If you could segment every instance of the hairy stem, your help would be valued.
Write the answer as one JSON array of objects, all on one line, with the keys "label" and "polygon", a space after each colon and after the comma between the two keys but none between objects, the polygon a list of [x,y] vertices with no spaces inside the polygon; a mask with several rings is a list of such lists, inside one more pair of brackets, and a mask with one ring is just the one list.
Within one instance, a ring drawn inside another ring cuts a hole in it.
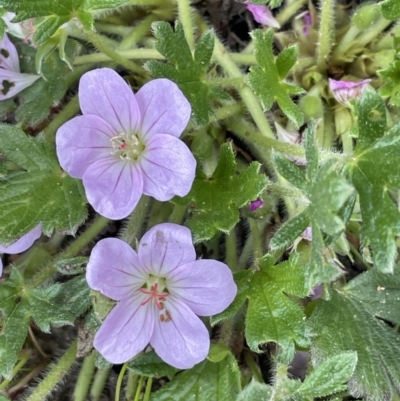
[{"label": "hairy stem", "polygon": [[117,52],[113,49],[105,44],[102,36],[95,33],[89,30],[85,30],[86,37],[97,49],[106,55],[113,60],[127,69],[140,75],[144,74],[142,68],[128,59],[122,56]]},{"label": "hairy stem", "polygon": [[324,73],[326,70],[328,58],[333,44],[334,18],[335,0],[321,0],[321,9],[319,31],[319,41],[317,49],[317,66],[319,70]]},{"label": "hairy stem", "polygon": [[120,400],[120,396],[122,384],[122,381],[125,374],[126,368],[127,370],[128,362],[124,363],[119,374],[116,387],[115,401],[119,401]]},{"label": "hairy stem", "polygon": [[195,46],[194,36],[193,32],[192,15],[190,7],[190,0],[177,0],[178,8],[179,19],[182,24],[184,31],[185,36],[190,49],[193,51]]},{"label": "hairy stem", "polygon": [[89,243],[106,227],[110,220],[106,218],[101,216],[97,216],[90,227],[85,231],[61,253],[47,264],[46,264],[44,268],[27,283],[30,288],[36,288],[44,282],[52,277],[56,273],[56,269],[55,265],[56,261],[61,259],[68,258],[75,256]]},{"label": "hairy stem", "polygon": [[226,243],[226,263],[230,268],[233,271],[237,270],[237,241],[235,228],[234,228],[229,232],[230,233],[225,235]]},{"label": "hairy stem", "polygon": [[5,389],[8,385],[13,379],[21,370],[26,363],[27,363],[31,356],[29,352],[21,352],[20,354],[20,358],[19,362],[15,365],[14,369],[13,369],[11,378],[3,380],[0,384],[0,390]]},{"label": "hairy stem", "polygon": [[32,394],[28,397],[26,401],[44,401],[51,393],[57,385],[65,376],[75,362],[76,358],[77,346],[77,340],[75,340],[57,363],[53,364],[50,371],[46,376],[44,380],[38,385]]},{"label": "hairy stem", "polygon": [[253,243],[254,251],[254,256],[256,260],[262,257],[263,255],[263,249],[261,235],[260,230],[258,226],[258,222],[255,219],[251,218],[247,218],[250,227],[251,235]]},{"label": "hairy stem", "polygon": [[48,125],[43,131],[43,136],[46,141],[52,144],[56,143],[55,142],[55,136],[57,131],[59,127],[76,115],[79,111],[79,102],[78,95],[75,95],[63,109]]},{"label": "hairy stem", "polygon": [[222,323],[220,331],[219,340],[218,342],[227,346],[228,348],[230,345],[230,343],[234,327],[234,318],[231,318],[226,320]]},{"label": "hairy stem", "polygon": [[75,386],[73,397],[74,401],[85,401],[92,379],[95,369],[95,352],[93,352],[88,356],[84,359],[79,375],[78,380]]},{"label": "hairy stem", "polygon": [[93,383],[91,387],[90,394],[90,400],[93,401],[98,401],[100,400],[107,380],[111,367],[105,367],[107,368],[97,370],[97,371],[94,377]]},{"label": "hairy stem", "polygon": [[173,211],[172,212],[168,220],[171,223],[182,224],[186,211],[186,207],[184,206],[174,205]]},{"label": "hairy stem", "polygon": [[143,399],[143,401],[148,401],[150,400],[150,396],[151,390],[153,379],[152,377],[149,377],[147,380],[145,393]]},{"label": "hairy stem", "polygon": [[143,386],[144,376],[140,376],[139,381],[136,392],[135,396],[134,401],[139,401],[142,387]]},{"label": "hairy stem", "polygon": [[126,388],[126,400],[130,400],[129,401],[133,399],[136,392],[138,383],[139,375],[135,373],[132,371],[128,371],[128,378]]}]

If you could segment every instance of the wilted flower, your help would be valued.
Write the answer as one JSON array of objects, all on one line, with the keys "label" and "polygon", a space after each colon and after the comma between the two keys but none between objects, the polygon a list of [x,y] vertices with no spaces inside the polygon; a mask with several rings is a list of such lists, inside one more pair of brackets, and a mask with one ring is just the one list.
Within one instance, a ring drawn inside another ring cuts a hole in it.
[{"label": "wilted flower", "polygon": [[253,212],[264,206],[264,203],[262,199],[260,198],[259,198],[255,200],[250,202],[250,206],[249,207],[251,212]]},{"label": "wilted flower", "polygon": [[265,26],[268,26],[274,28],[280,28],[280,24],[279,23],[273,16],[269,8],[264,5],[259,5],[247,4],[246,7],[253,15],[254,20],[259,23]]},{"label": "wilted flower", "polygon": [[0,44],[0,101],[10,98],[23,90],[33,84],[36,80],[40,78],[40,75],[26,74],[20,72],[19,60],[17,50],[6,34],[5,33]]},{"label": "wilted flower", "polygon": [[210,344],[208,331],[203,323],[196,315],[207,316],[221,312],[234,300],[237,290],[230,269],[223,263],[213,260],[197,260],[189,229],[175,224],[165,223],[154,226],[141,238],[137,254],[127,243],[115,238],[109,238],[99,241],[93,249],[87,267],[86,279],[90,287],[119,302],[106,318],[94,339],[94,346],[109,362],[118,364],[128,361],[144,349],[149,343],[165,362],[180,369],[187,369],[200,362],[207,357]]},{"label": "wilted flower", "polygon": [[[289,131],[284,128],[279,124],[275,122],[275,125],[277,137],[280,141],[290,144],[294,144],[303,145],[303,137],[300,132],[296,131]],[[293,161],[295,164],[300,165],[305,165],[307,162],[305,157],[293,156],[287,156],[288,159]]]},{"label": "wilted flower", "polygon": [[337,101],[347,107],[349,106],[349,101],[353,99],[359,99],[369,83],[371,82],[371,79],[366,79],[362,81],[358,82],[346,81],[334,80],[329,78],[329,86],[330,90]]},{"label": "wilted flower", "polygon": [[32,39],[34,32],[35,32],[34,19],[32,18],[25,21],[15,23],[11,22],[16,14],[11,12],[7,12],[2,18],[7,26],[7,32],[13,36],[18,38],[23,39],[24,43],[29,43]]},{"label": "wilted flower", "polygon": [[303,27],[303,31],[304,35],[308,36],[310,34],[310,30],[313,24],[312,16],[310,12],[308,11],[306,11],[303,16],[304,25]]},{"label": "wilted flower", "polygon": [[81,77],[79,88],[79,100],[83,116],[75,117],[60,128],[56,135],[57,153],[61,165],[72,177],[82,179],[88,200],[97,212],[111,219],[123,219],[132,212],[143,194],[151,196],[160,201],[170,200],[174,195],[184,196],[188,193],[194,180],[196,161],[188,148],[179,138],[190,118],[191,106],[175,83],[167,79],[157,79],[147,83],[134,95],[131,89],[115,71],[106,68],[89,71]]},{"label": "wilted flower", "polygon": [[[39,225],[12,244],[6,247],[0,245],[0,253],[17,254],[23,252],[31,247],[35,240],[39,238],[41,234],[42,224],[40,223]],[[2,275],[3,265],[0,257],[0,276]]]}]

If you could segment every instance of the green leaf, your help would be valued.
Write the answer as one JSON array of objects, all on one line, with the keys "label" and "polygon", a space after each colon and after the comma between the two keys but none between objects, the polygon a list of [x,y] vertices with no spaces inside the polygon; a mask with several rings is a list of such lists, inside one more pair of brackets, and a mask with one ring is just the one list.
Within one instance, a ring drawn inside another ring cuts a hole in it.
[{"label": "green leaf", "polygon": [[80,9],[89,10],[111,9],[117,7],[129,2],[129,0],[83,0],[83,4]]},{"label": "green leaf", "polygon": [[397,57],[386,69],[382,69],[377,71],[379,77],[383,80],[384,84],[380,88],[378,94],[385,97],[390,97],[390,103],[393,105],[400,105],[400,99],[399,101],[400,91],[400,61]]},{"label": "green leaf", "polygon": [[219,343],[215,344],[211,344],[211,347],[207,358],[212,362],[217,363],[221,361],[227,357],[230,353],[229,347],[223,344]]},{"label": "green leaf", "polygon": [[140,375],[144,375],[150,377],[174,376],[179,370],[179,369],[173,367],[162,361],[160,357],[153,351],[143,354],[128,364],[128,368],[134,372]]},{"label": "green leaf", "polygon": [[212,112],[209,100],[211,94],[208,86],[204,81],[204,77],[209,65],[214,46],[214,34],[210,30],[201,36],[195,49],[194,58],[186,40],[181,22],[176,22],[174,31],[169,23],[165,22],[154,22],[152,26],[156,40],[156,49],[168,60],[169,64],[162,63],[154,60],[147,62],[145,66],[148,71],[155,77],[159,78],[164,77],[172,80],[176,82],[190,102],[192,107],[192,115],[193,123],[199,127],[207,124],[209,120],[209,116]]},{"label": "green leaf", "polygon": [[5,282],[1,283],[0,300],[0,377],[10,378],[19,353],[24,343],[28,331],[29,317],[29,304],[24,292],[24,285],[22,276],[17,269],[13,268],[9,279]]},{"label": "green leaf", "polygon": [[251,88],[255,94],[259,97],[264,108],[268,111],[276,100],[282,110],[298,127],[304,123],[304,116],[300,109],[293,102],[290,97],[290,94],[297,94],[305,92],[301,88],[288,84],[282,81],[285,76],[295,62],[297,55],[297,48],[291,47],[284,51],[281,57],[274,61],[273,48],[273,30],[269,29],[264,34],[262,30],[256,30],[251,33],[254,41],[255,49],[255,55],[259,66],[251,67],[248,76],[248,81]]},{"label": "green leaf", "polygon": [[[397,124],[390,129],[388,133],[375,141],[368,147],[356,153],[347,166],[349,177],[359,194],[361,212],[363,223],[361,227],[364,247],[370,245],[372,249],[374,262],[378,269],[385,272],[392,272],[396,253],[395,235],[400,235],[400,213],[388,193],[388,189],[395,188],[400,188],[400,176],[397,163],[400,150],[400,124]],[[360,130],[359,135],[361,137],[366,134],[364,130]]]},{"label": "green leaf", "polygon": [[317,174],[319,162],[318,157],[318,151],[315,143],[314,134],[315,128],[315,124],[309,124],[306,131],[305,136],[305,151],[307,163],[306,170],[306,174],[308,181],[312,181]]},{"label": "green leaf", "polygon": [[297,237],[309,226],[310,222],[309,210],[307,209],[301,213],[293,218],[284,223],[278,230],[275,234],[270,243],[270,247],[271,251],[285,248],[292,244]]},{"label": "green leaf", "polygon": [[396,0],[386,0],[380,3],[380,11],[383,17],[389,20],[394,20],[400,17],[400,3]]},{"label": "green leaf", "polygon": [[[76,73],[70,70],[67,64],[61,60],[57,52],[53,52],[45,57],[41,67],[41,71],[43,78],[38,80],[32,85],[18,95],[20,103],[15,116],[17,121],[35,127],[48,117],[52,109],[64,96],[68,88],[74,81]],[[36,73],[35,59],[37,54],[35,49],[23,43],[17,43],[18,53],[24,55],[20,60],[22,72]],[[78,52],[80,47],[75,40],[67,40],[65,47],[66,59],[73,59]],[[38,48],[37,52],[41,51],[42,47],[47,45],[51,40]],[[50,50],[54,49],[58,42],[50,45]]]},{"label": "green leaf", "polygon": [[347,386],[342,384],[349,380],[355,369],[357,362],[357,352],[347,352],[326,359],[320,364],[308,375],[303,383],[297,390],[300,394],[311,397],[324,397],[341,391],[345,391]]},{"label": "green leaf", "polygon": [[195,242],[210,239],[220,230],[224,232],[228,232],[236,225],[239,220],[239,213],[238,209],[242,207],[252,200],[256,199],[264,189],[266,185],[267,179],[265,175],[259,174],[260,164],[255,161],[238,174],[235,173],[236,165],[234,152],[231,144],[226,143],[221,146],[219,162],[212,176],[208,178],[203,172],[199,171],[189,194],[184,198],[180,200],[176,198],[174,199],[181,204],[185,205],[190,203],[193,213],[192,217],[187,224],[192,231]]},{"label": "green leaf", "polygon": [[249,385],[244,388],[240,393],[236,401],[269,401],[272,399],[273,391],[272,387],[263,383],[260,383],[254,380],[252,380]]},{"label": "green leaf", "polygon": [[257,352],[259,344],[271,341],[278,343],[283,348],[279,357],[284,362],[288,363],[293,359],[295,351],[295,343],[301,346],[306,346],[309,342],[306,330],[304,313],[301,307],[286,294],[290,294],[299,297],[304,297],[308,295],[310,290],[306,285],[305,269],[291,261],[284,262],[275,266],[266,266],[264,261],[260,261],[260,271],[253,272],[247,296],[249,301],[245,324],[246,324],[245,334],[247,342],[250,348]]},{"label": "green leaf", "polygon": [[191,369],[183,372],[178,375],[164,387],[158,391],[152,394],[152,401],[202,401],[207,400],[230,401],[235,400],[240,390],[240,373],[235,359],[231,353],[226,358],[219,362],[215,363],[205,360]]},{"label": "green leaf", "polygon": [[304,174],[300,168],[295,164],[291,161],[285,157],[275,152],[273,159],[274,166],[276,167],[277,172],[294,186],[299,189],[304,193],[308,193],[309,188],[309,184]]},{"label": "green leaf", "polygon": [[48,235],[55,229],[73,234],[86,217],[86,202],[81,182],[66,175],[60,168],[53,148],[40,139],[34,139],[27,136],[20,129],[2,124],[0,128],[0,152],[9,160],[25,170],[9,172],[5,180],[0,180],[0,220],[2,224],[0,230],[0,242],[6,246],[31,230],[42,221],[43,227],[43,232]]},{"label": "green leaf", "polygon": [[386,126],[386,108],[380,96],[373,90],[367,88],[362,95],[359,103],[358,124],[361,134],[358,139],[356,148],[356,152],[366,148],[371,145],[376,140],[383,136]]},{"label": "green leaf", "polygon": [[400,266],[397,266],[393,275],[385,274],[376,269],[372,269],[358,276],[352,280],[342,289],[344,293],[349,294],[351,297],[360,301],[365,308],[370,314],[392,322],[395,324],[400,324],[400,310],[399,306],[400,296]]},{"label": "green leaf", "polygon": [[313,333],[312,354],[316,363],[320,363],[326,358],[333,357],[344,352],[357,351],[358,361],[355,371],[349,382],[348,389],[350,394],[358,398],[366,397],[372,401],[378,401],[392,398],[393,387],[399,388],[400,384],[400,346],[397,333],[383,322],[374,318],[361,302],[346,291],[340,291],[333,290],[329,301],[321,300],[316,306],[309,320],[310,329]]},{"label": "green leaf", "polygon": [[70,14],[66,16],[52,16],[48,18],[38,26],[32,38],[34,43],[38,46],[44,43],[58,30],[60,26],[68,22],[71,18]]},{"label": "green leaf", "polygon": [[78,276],[62,284],[55,284],[43,289],[32,289],[29,293],[29,300],[31,315],[35,322],[43,332],[50,332],[50,325],[58,327],[68,324],[73,324],[74,320],[91,307],[90,290],[84,276]]}]

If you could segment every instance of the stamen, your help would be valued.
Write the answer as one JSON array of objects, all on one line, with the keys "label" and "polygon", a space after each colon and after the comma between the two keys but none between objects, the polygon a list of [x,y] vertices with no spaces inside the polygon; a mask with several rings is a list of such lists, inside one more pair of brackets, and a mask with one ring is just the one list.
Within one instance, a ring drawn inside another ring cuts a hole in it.
[{"label": "stamen", "polygon": [[151,299],[154,299],[156,306],[159,310],[163,310],[164,306],[163,302],[159,302],[162,298],[165,303],[166,298],[171,294],[167,293],[160,293],[156,290],[158,290],[158,283],[155,283],[154,285],[150,287],[150,290],[143,288],[138,289],[143,293],[151,296],[140,304],[142,305],[142,306],[147,304]]}]

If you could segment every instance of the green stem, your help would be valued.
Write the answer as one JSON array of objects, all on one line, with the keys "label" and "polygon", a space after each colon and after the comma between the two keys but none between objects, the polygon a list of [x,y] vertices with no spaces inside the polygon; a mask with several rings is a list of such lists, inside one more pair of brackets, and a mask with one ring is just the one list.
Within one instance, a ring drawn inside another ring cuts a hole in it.
[{"label": "green stem", "polygon": [[255,362],[253,356],[253,355],[250,351],[246,350],[244,350],[244,358],[247,365],[251,371],[253,375],[253,376],[258,382],[263,383],[264,383],[264,381],[261,373],[258,366]]},{"label": "green stem", "polygon": [[138,383],[139,375],[138,375],[132,371],[128,371],[128,379],[126,387],[126,400],[132,400],[136,392]]},{"label": "green stem", "polygon": [[128,365],[127,361],[126,363],[124,363],[119,374],[116,387],[115,397],[115,401],[119,401],[120,400],[120,396],[122,384],[123,378]]},{"label": "green stem", "polygon": [[248,221],[250,228],[253,243],[254,251],[254,256],[256,260],[260,259],[263,255],[263,250],[261,234],[256,220],[252,218],[248,218]]},{"label": "green stem", "polygon": [[317,49],[317,61],[316,59],[317,66],[320,72],[324,73],[326,70],[328,58],[330,53],[333,42],[334,22],[334,18],[335,0],[321,0],[321,9],[319,31],[319,41]]},{"label": "green stem", "polygon": [[168,220],[171,223],[182,224],[186,211],[186,207],[184,206],[174,205],[173,211],[172,212]]},{"label": "green stem", "polygon": [[[237,89],[254,121],[259,129],[262,136],[269,138],[275,138],[272,131],[256,96],[251,90],[250,88],[244,85],[244,86],[237,88]],[[226,72],[230,78],[242,78],[243,76],[241,71],[234,62],[220,41],[216,38],[214,53],[215,58]]]},{"label": "green stem", "polygon": [[93,401],[99,401],[101,398],[111,367],[105,367],[107,368],[97,370],[93,382],[90,392],[90,400]]},{"label": "green stem", "polygon": [[139,401],[140,396],[142,387],[143,386],[144,376],[140,376],[139,382],[137,388],[135,396],[134,401]]},{"label": "green stem", "polygon": [[149,198],[143,195],[139,201],[136,207],[130,216],[126,225],[122,230],[119,236],[122,240],[129,244],[133,247],[135,247],[141,229],[144,221],[147,215],[147,210],[149,203]]},{"label": "green stem", "polygon": [[192,21],[192,15],[190,7],[190,0],[177,0],[178,8],[179,19],[182,24],[184,31],[185,36],[190,49],[193,51],[195,46]]},{"label": "green stem", "polygon": [[117,25],[108,23],[104,23],[96,22],[95,25],[96,30],[102,32],[119,35],[120,36],[125,37],[128,35],[132,32],[132,28],[130,27]]},{"label": "green stem", "polygon": [[95,369],[95,352],[91,352],[93,353],[85,358],[80,371],[77,383],[76,383],[73,396],[73,401],[84,401],[88,392],[92,379]]},{"label": "green stem", "polygon": [[215,110],[214,111],[215,116],[213,116],[210,120],[210,122],[215,122],[223,120],[231,117],[244,111],[244,107],[239,103],[236,103],[231,105],[225,106]]},{"label": "green stem", "polygon": [[237,241],[235,228],[234,228],[229,232],[230,233],[225,235],[226,241],[226,263],[230,268],[233,271],[237,270]]},{"label": "green stem", "polygon": [[210,85],[219,86],[231,86],[238,87],[244,85],[244,78],[242,77],[238,77],[236,78],[211,78],[206,80],[206,83]]},{"label": "green stem", "polygon": [[357,48],[363,48],[367,45],[373,40],[393,22],[382,17],[380,17],[376,23],[370,29],[366,31],[361,35],[357,38]]},{"label": "green stem", "polygon": [[[124,51],[117,50],[113,52],[121,58],[135,60],[149,59],[162,60],[166,59],[155,49],[147,48],[135,48],[137,49],[123,50]],[[97,63],[115,60],[115,58],[106,54],[101,49],[101,53],[94,53],[86,55],[81,56],[77,56],[74,60],[73,65],[81,65],[91,63]],[[227,53],[233,62],[237,64],[254,65],[258,64],[253,54],[245,54]],[[212,60],[215,61],[217,57],[213,56]]]},{"label": "green stem", "polygon": [[225,345],[229,347],[234,327],[234,320],[235,319],[231,318],[226,320],[222,323],[218,342]]},{"label": "green stem", "polygon": [[53,365],[51,369],[43,381],[37,386],[32,394],[28,397],[26,401],[41,401],[46,400],[49,395],[53,391],[56,386],[64,377],[68,372],[72,366],[75,362],[76,358],[77,346],[77,340],[75,340],[64,354],[57,363]]},{"label": "green stem", "polygon": [[56,115],[56,116],[48,125],[43,131],[43,136],[46,141],[52,144],[56,143],[55,142],[55,135],[59,127],[76,115],[79,111],[79,102],[78,95],[75,95],[70,101],[63,109],[61,112]]},{"label": "green stem", "polygon": [[282,142],[276,139],[267,137],[260,136],[256,130],[249,124],[244,124],[243,121],[236,121],[232,119],[232,120],[227,123],[228,128],[233,132],[233,134],[244,140],[244,141],[254,145],[260,145],[268,149],[273,149],[277,151],[288,155],[295,156],[299,156],[304,157],[305,153],[304,148],[299,145],[290,144]]},{"label": "green stem", "polygon": [[105,44],[102,36],[95,33],[89,30],[85,30],[85,33],[89,41],[100,51],[116,62],[132,72],[138,73],[141,75],[143,71],[142,68],[137,65],[121,55],[113,49]]},{"label": "green stem", "polygon": [[30,353],[26,352],[24,352],[21,357],[19,361],[15,366],[12,372],[12,375],[10,379],[6,379],[1,382],[0,385],[0,389],[5,389],[8,385],[18,373],[31,357]]},{"label": "green stem", "polygon": [[149,377],[147,380],[146,388],[144,396],[143,401],[149,401],[150,397],[151,389],[152,387],[153,377]]},{"label": "green stem", "polygon": [[149,32],[151,28],[151,24],[158,19],[157,15],[152,13],[135,26],[125,38],[123,39],[118,47],[118,52],[126,50],[133,49],[142,38]]},{"label": "green stem", "polygon": [[106,227],[110,220],[105,218],[101,216],[97,216],[91,226],[78,237],[72,244],[68,246],[66,250],[60,253],[57,258],[55,258],[48,263],[42,270],[27,283],[30,288],[35,288],[44,282],[49,279],[56,273],[56,269],[55,265],[56,261],[61,259],[73,257],[85,247],[89,243]]},{"label": "green stem", "polygon": [[351,46],[354,45],[354,41],[361,31],[355,26],[351,25],[346,33],[341,39],[337,45],[334,49],[332,55],[332,60],[336,61],[340,61],[340,60]]},{"label": "green stem", "polygon": [[283,25],[290,20],[293,16],[297,14],[300,9],[304,4],[308,3],[308,0],[295,0],[294,2],[285,5],[282,10],[277,16],[276,18],[278,22],[282,25]]}]

